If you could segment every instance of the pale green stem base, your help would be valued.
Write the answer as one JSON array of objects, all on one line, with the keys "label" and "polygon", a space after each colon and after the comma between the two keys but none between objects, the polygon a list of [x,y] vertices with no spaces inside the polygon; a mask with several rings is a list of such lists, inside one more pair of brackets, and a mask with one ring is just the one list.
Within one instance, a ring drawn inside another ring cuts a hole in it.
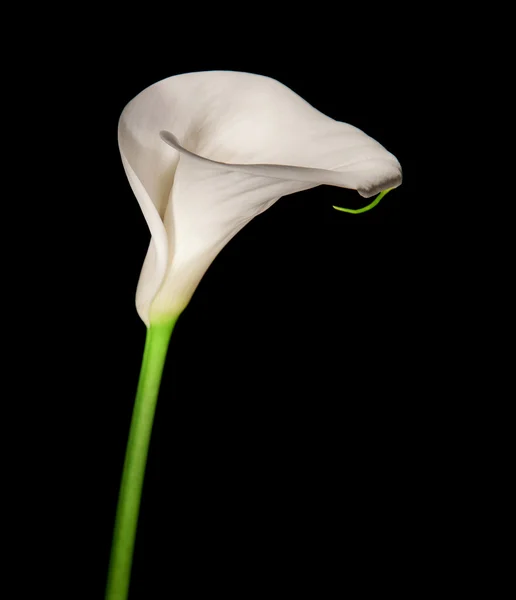
[{"label": "pale green stem base", "polygon": [[177,319],[164,324],[153,324],[147,331],[145,347],[127,447],[117,508],[106,592],[106,600],[126,600],[128,595],[133,554],[143,482],[150,439],[161,379],[170,338]]}]

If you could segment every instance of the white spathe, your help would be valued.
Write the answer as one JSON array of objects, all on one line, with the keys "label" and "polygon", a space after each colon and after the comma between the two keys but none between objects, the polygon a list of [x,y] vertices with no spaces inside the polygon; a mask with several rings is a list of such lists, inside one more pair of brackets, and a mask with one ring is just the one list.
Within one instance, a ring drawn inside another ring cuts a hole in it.
[{"label": "white spathe", "polygon": [[146,220],[152,236],[139,281],[136,297],[137,310],[146,325],[178,316],[186,306],[204,274],[218,253],[238,231],[282,196],[324,184],[354,189],[367,198],[383,190],[399,186],[402,178],[400,165],[396,158],[377,142],[355,127],[332,119],[319,112],[291,90],[277,81],[260,75],[226,71],[211,71],[177,75],[151,85],[132,100],[124,109],[119,121],[118,136],[123,165]]}]

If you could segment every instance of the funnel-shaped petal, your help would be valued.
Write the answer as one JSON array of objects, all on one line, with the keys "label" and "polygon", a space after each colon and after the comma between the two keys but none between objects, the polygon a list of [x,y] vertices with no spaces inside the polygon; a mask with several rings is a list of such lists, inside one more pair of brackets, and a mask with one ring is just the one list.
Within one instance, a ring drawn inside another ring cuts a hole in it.
[{"label": "funnel-shaped petal", "polygon": [[119,144],[126,173],[149,226],[152,237],[137,289],[137,309],[146,324],[176,316],[184,309],[205,272],[220,250],[246,223],[269,207],[282,196],[323,184],[355,189],[366,198],[401,183],[401,169],[397,159],[374,140],[358,129],[325,116],[279,82],[266,77],[245,73],[215,71],[180,75],[158,82],[142,92],[127,105],[121,116],[119,126]]}]

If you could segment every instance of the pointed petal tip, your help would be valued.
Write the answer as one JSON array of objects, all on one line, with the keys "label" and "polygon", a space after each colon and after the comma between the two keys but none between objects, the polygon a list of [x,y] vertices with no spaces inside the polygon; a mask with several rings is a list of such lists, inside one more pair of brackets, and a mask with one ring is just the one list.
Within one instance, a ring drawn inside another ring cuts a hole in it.
[{"label": "pointed petal tip", "polygon": [[384,175],[381,179],[371,182],[366,185],[357,188],[358,193],[365,198],[369,198],[384,191],[393,189],[399,187],[402,183],[402,171],[400,166],[392,169],[390,173]]}]

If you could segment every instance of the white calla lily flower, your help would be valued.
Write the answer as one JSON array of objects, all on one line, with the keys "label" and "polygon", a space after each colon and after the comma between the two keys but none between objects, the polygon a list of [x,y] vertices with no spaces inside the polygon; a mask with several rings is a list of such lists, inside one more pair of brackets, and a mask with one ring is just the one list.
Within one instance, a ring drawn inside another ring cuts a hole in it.
[{"label": "white calla lily flower", "polygon": [[352,125],[336,121],[321,113],[281,83],[264,76],[230,71],[212,71],[177,75],[161,81],[145,89],[126,106],[119,120],[118,139],[124,168],[149,227],[152,237],[139,281],[136,298],[138,313],[147,325],[177,318],[187,304],[212,261],[233,236],[253,218],[268,208],[282,196],[324,184],[357,190],[365,198],[400,185],[402,178],[400,165],[396,158],[376,141]]},{"label": "white calla lily flower", "polygon": [[155,410],[170,337],[178,317],[186,306],[207,269],[222,248],[241,228],[282,196],[324,184],[354,189],[366,198],[382,192],[368,207],[347,212],[362,212],[377,204],[386,191],[401,184],[401,168],[396,158],[372,138],[353,126],[333,120],[318,111],[285,86],[270,78],[246,73],[216,71],[184,74],[163,80],[145,89],[125,107],[119,121],[118,136],[123,165],[151,232],[151,240],[138,285],[136,301],[139,314],[148,327],[142,363],[120,487],[106,590],[106,600],[127,600],[142,488]]}]

